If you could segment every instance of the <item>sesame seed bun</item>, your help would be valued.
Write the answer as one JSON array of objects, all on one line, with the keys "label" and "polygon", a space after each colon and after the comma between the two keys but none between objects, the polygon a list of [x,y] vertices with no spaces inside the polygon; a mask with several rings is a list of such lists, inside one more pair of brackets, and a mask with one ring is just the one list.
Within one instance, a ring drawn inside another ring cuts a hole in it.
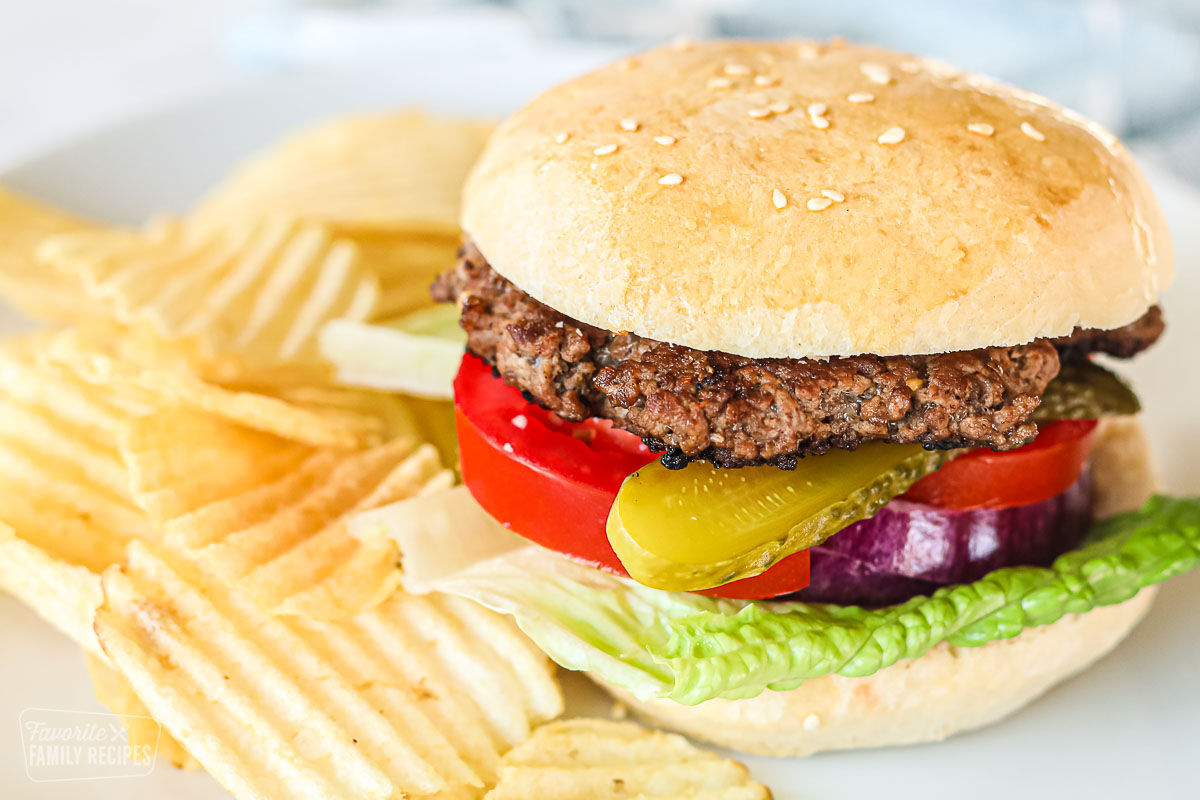
[{"label": "sesame seed bun", "polygon": [[[1056,684],[1090,665],[1117,645],[1147,613],[1156,590],[1151,586],[1123,603],[1065,617],[1050,625],[1028,629],[1013,639],[995,641],[977,648],[958,648],[942,643],[920,658],[903,661],[862,679],[833,675],[812,680],[791,691],[767,692],[747,700],[714,700],[688,707],[669,700],[639,701],[625,691],[596,680],[640,716],[657,725],[724,746],[755,754],[803,756],[826,750],[906,744],[936,740],[990,724],[1019,709]],[[1097,493],[1097,514],[1109,515],[1141,506],[1154,486],[1144,431],[1136,418],[1106,420],[1098,430],[1091,461]]]},{"label": "sesame seed bun", "polygon": [[545,93],[499,127],[464,188],[463,228],[499,273],[545,304],[589,324],[698,348],[758,357],[816,357],[870,353],[885,355],[954,351],[1067,334],[1077,326],[1113,329],[1139,317],[1171,281],[1173,258],[1163,214],[1131,157],[1110,133],[1043,98],[909,57],[861,46],[728,42],[663,47],[601,69]]}]

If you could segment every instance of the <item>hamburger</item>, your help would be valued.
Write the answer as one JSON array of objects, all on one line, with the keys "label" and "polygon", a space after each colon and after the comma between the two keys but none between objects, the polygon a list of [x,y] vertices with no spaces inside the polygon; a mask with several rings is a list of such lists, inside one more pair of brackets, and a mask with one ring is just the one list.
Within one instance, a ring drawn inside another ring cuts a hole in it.
[{"label": "hamburger", "polygon": [[457,304],[468,347],[454,384],[463,489],[387,512],[401,543],[409,588],[460,594],[507,613],[561,665],[587,672],[639,714],[664,726],[743,751],[779,755],[930,740],[995,721],[1106,653],[1145,615],[1157,583],[1196,565],[1197,501],[1155,496],[1136,393],[1109,368],[1153,345],[1165,326],[1156,300],[1172,280],[1172,250],[1163,214],[1132,158],[1109,132],[1043,98],[907,55],[842,44],[726,42],[669,45],[619,62],[545,92],[499,127],[465,185],[461,258],[432,288],[435,300]]}]

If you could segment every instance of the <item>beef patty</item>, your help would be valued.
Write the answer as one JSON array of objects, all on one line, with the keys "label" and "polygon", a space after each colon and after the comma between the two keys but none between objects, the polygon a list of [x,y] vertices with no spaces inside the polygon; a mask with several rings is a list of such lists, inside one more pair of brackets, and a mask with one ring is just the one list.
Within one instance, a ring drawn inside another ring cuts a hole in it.
[{"label": "beef patty", "polygon": [[1047,384],[1058,372],[1061,357],[1080,357],[1096,350],[1126,357],[1154,342],[1163,328],[1157,307],[1135,323],[1113,331],[1080,330],[1059,340],[1040,339],[1025,345],[916,356],[863,355],[825,359],[757,359],[678,346],[626,333],[615,333],[578,322],[535,300],[494,271],[474,245],[467,243],[455,268],[440,276],[431,289],[435,300],[459,303],[470,350],[531,401],[571,421],[601,416],[638,435],[673,468],[699,458],[726,467],[767,463],[790,469],[798,456],[823,453],[832,447],[852,449],[865,440],[918,443],[930,448],[987,447],[999,450],[1020,446],[1037,435],[1031,417]]}]

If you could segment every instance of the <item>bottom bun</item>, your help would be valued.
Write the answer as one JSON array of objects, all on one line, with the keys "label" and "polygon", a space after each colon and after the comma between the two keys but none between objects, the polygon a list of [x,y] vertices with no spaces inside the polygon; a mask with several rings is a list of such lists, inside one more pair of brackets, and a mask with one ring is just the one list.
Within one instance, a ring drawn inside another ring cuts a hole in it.
[{"label": "bottom bun", "polygon": [[[1157,590],[1151,586],[1124,603],[1065,617],[1053,624],[1026,630],[1019,636],[973,648],[961,648],[942,643],[920,658],[904,661],[862,679],[832,675],[812,680],[791,691],[763,693],[748,700],[711,700],[692,707],[661,699],[640,701],[622,689],[597,681],[644,720],[715,744],[755,754],[802,756],[825,750],[895,745],[933,741],[992,723],[1021,708],[1059,682],[1089,666],[1116,646],[1145,615]],[[1096,484],[1098,513],[1105,515],[1140,507],[1154,487],[1144,433],[1135,418],[1107,420],[1098,430],[1090,462]]]},{"label": "bottom bun", "polygon": [[862,679],[828,675],[784,692],[768,691],[748,700],[711,700],[692,707],[661,699],[639,701],[623,689],[605,687],[647,722],[722,746],[759,755],[802,756],[825,750],[895,745],[932,741],[992,723],[1019,709],[1057,683],[1078,672],[1112,649],[1146,613],[1156,590],[1149,588],[1122,604],[1100,608],[1083,615],[1069,616],[1049,626],[1030,629],[1013,639],[997,641],[975,648],[956,648],[943,643],[920,658],[901,662]]}]

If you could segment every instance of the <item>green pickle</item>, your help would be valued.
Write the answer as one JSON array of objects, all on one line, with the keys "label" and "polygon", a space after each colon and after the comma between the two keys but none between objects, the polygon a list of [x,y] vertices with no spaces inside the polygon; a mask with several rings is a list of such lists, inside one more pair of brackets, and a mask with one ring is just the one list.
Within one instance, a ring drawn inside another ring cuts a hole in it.
[{"label": "green pickle", "polygon": [[1063,419],[1097,419],[1102,417],[1136,414],[1140,409],[1140,404],[1135,394],[1120,378],[1105,368],[1094,363],[1085,361],[1076,363],[1063,363],[1056,377],[1050,382],[1042,396],[1041,403],[1032,416],[1034,421],[1041,422]]},{"label": "green pickle", "polygon": [[853,451],[837,450],[799,461],[795,470],[787,471],[771,467],[720,469],[699,461],[681,470],[669,470],[656,462],[627,477],[608,516],[607,533],[613,549],[633,579],[649,587],[670,590],[695,591],[758,575],[786,556],[820,543],[854,522],[871,516],[890,500],[955,455],[956,451],[926,451],[920,446],[874,442]]}]

